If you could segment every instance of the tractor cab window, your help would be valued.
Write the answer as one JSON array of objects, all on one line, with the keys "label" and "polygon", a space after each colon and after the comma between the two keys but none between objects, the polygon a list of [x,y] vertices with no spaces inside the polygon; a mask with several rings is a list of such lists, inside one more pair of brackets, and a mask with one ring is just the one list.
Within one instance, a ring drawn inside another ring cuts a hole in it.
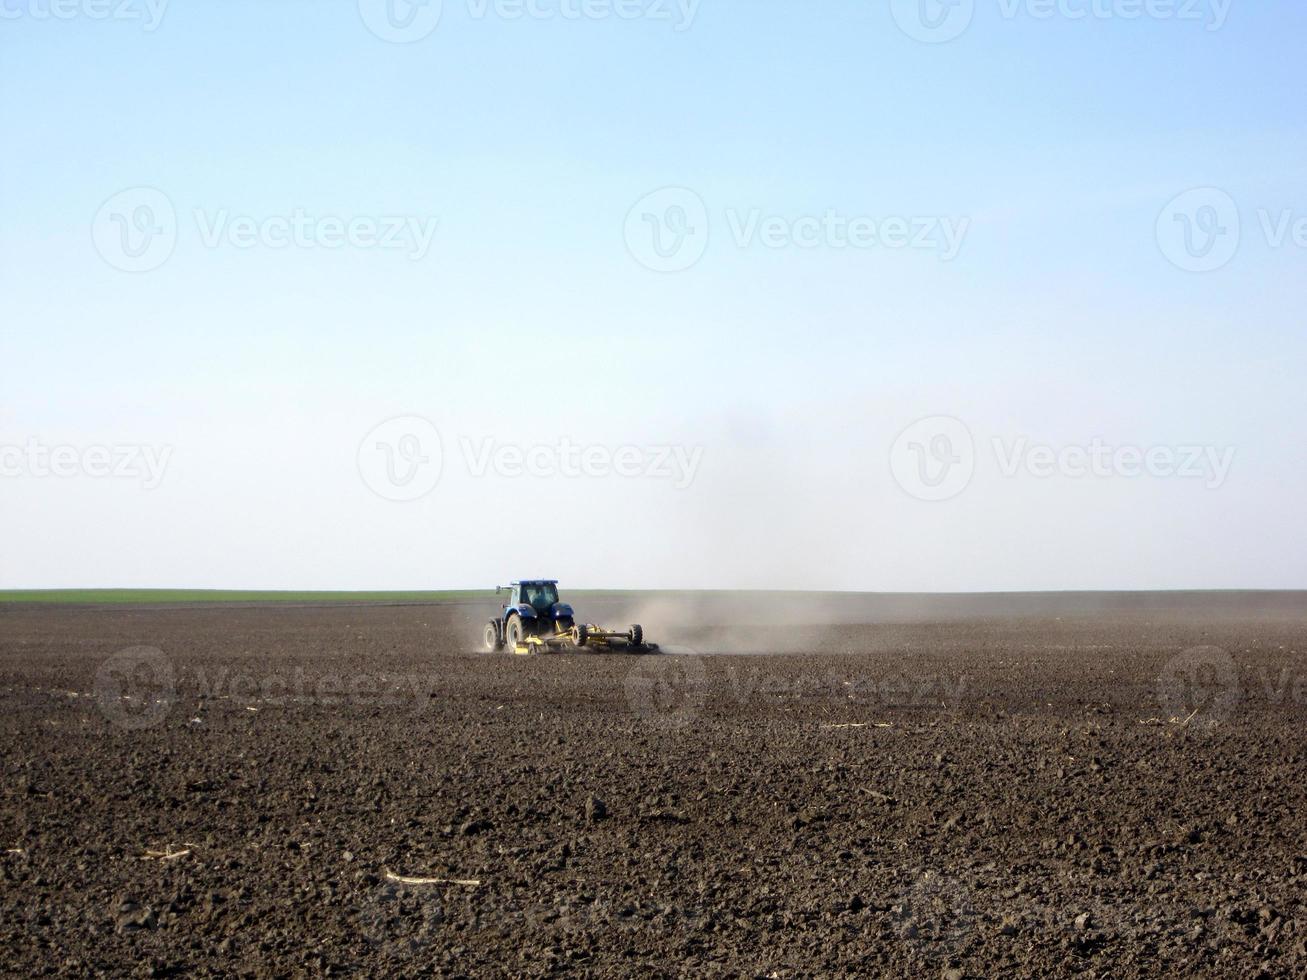
[{"label": "tractor cab window", "polygon": [[522,601],[540,612],[547,612],[558,600],[558,592],[556,586],[550,584],[528,585],[524,584],[521,588],[522,592]]}]

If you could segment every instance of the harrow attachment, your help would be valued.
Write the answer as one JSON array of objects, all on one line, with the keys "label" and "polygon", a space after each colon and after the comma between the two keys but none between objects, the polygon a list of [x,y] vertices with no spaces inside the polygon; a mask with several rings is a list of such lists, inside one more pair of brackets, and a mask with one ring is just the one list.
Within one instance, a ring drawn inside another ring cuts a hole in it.
[{"label": "harrow attachment", "polygon": [[645,653],[654,653],[658,651],[658,645],[644,642],[643,630],[640,625],[632,625],[628,631],[614,631],[592,624],[577,624],[566,630],[559,630],[551,634],[530,634],[522,637],[510,652],[519,655],[531,655],[577,651]]}]

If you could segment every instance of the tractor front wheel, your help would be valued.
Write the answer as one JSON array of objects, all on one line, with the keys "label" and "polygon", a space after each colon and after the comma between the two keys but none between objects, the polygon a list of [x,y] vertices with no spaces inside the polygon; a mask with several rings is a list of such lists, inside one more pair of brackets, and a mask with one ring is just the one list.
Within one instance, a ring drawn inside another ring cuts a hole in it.
[{"label": "tractor front wheel", "polygon": [[499,630],[496,623],[492,621],[486,624],[483,636],[483,647],[486,652],[496,652],[503,649],[504,643],[500,636]]}]

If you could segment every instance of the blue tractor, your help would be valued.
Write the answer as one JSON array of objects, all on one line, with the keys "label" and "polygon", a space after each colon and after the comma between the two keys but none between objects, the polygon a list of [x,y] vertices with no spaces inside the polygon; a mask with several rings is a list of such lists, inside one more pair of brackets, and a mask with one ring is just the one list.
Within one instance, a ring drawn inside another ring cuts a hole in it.
[{"label": "blue tractor", "polygon": [[496,589],[497,594],[510,593],[499,615],[486,624],[483,635],[483,646],[487,653],[506,649],[513,654],[525,655],[574,649],[619,649],[644,653],[657,651],[657,645],[645,644],[642,626],[633,624],[626,632],[611,631],[592,624],[576,623],[572,606],[560,601],[556,580],[535,579],[516,582]]}]

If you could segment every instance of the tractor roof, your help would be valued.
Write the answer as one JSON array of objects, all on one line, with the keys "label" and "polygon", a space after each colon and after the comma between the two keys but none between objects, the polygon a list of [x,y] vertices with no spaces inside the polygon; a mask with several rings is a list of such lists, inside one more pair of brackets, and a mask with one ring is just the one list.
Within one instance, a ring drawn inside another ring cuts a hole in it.
[{"label": "tractor roof", "polygon": [[523,579],[510,584],[517,585],[557,585],[559,580],[540,579]]}]

